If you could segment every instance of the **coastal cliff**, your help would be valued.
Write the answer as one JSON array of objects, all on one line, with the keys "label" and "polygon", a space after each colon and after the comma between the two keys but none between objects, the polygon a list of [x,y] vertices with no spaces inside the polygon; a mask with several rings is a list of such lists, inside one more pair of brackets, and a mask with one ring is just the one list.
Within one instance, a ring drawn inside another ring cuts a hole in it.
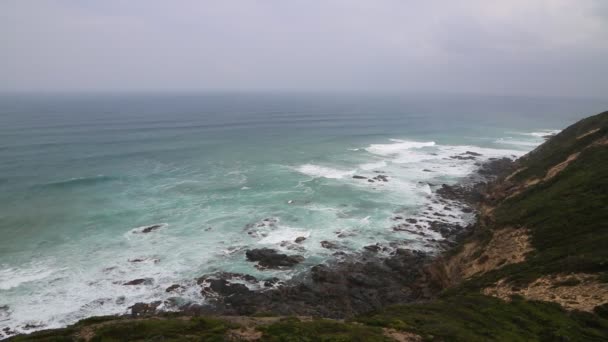
[{"label": "coastal cliff", "polygon": [[306,280],[263,292],[250,292],[244,287],[232,286],[223,279],[205,278],[200,281],[222,297],[212,309],[198,307],[171,313],[156,313],[151,304],[145,304],[131,317],[102,317],[86,319],[68,328],[44,331],[11,338],[16,341],[109,341],[161,339],[165,340],[360,341],[411,341],[434,340],[482,341],[493,340],[535,340],[602,341],[608,338],[608,111],[580,121],[548,139],[543,145],[512,163],[505,163],[493,172],[494,181],[480,183],[470,187],[444,187],[439,190],[445,196],[465,201],[477,208],[478,216],[476,222],[454,238],[454,246],[437,258],[401,249],[388,259],[375,258],[371,249],[361,256],[370,260],[314,267]]}]

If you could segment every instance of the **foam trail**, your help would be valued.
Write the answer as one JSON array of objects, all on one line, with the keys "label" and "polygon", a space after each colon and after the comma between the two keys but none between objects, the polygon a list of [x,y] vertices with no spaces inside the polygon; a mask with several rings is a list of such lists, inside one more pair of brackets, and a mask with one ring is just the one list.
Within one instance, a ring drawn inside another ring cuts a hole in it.
[{"label": "foam trail", "polygon": [[333,179],[340,179],[352,175],[356,172],[353,170],[343,170],[322,166],[311,164],[305,164],[295,169],[298,171],[298,172],[315,177],[319,177]]}]

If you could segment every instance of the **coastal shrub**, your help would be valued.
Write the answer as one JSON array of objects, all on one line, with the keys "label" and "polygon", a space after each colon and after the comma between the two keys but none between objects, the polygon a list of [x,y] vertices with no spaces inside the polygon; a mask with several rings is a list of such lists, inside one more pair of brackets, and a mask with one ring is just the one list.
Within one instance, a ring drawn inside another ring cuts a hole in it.
[{"label": "coastal shrub", "polygon": [[457,341],[484,341],[493,340],[508,341],[541,340],[595,341],[605,341],[608,337],[608,321],[592,314],[584,313],[570,313],[562,309],[558,304],[525,300],[520,297],[514,297],[510,303],[491,297],[475,294],[463,296],[454,296],[429,303],[395,306],[358,318],[361,323],[376,326],[386,327],[413,332],[421,336],[426,340]]},{"label": "coastal shrub", "polygon": [[195,318],[181,319],[177,318],[173,319],[156,319],[134,320],[113,324],[105,325],[95,329],[95,335],[91,341],[125,341],[170,340],[223,341],[227,330],[234,328],[237,326],[218,319],[203,317],[197,317]]},{"label": "coastal shrub", "polygon": [[296,318],[288,318],[267,326],[258,328],[263,334],[262,341],[281,341],[288,342],[293,341],[304,342],[311,341],[309,342],[350,341],[372,342],[381,341],[394,341],[383,335],[382,329],[377,327],[371,327],[356,323],[344,323],[336,321],[320,319],[316,319],[304,322]]},{"label": "coastal shrub", "polygon": [[[517,225],[529,228],[532,236],[532,244],[535,250],[524,264],[508,270],[511,275],[524,272],[518,276],[532,280],[543,274],[579,272],[596,273],[608,271],[608,206],[608,147],[593,147],[582,152],[578,159],[551,180],[532,187],[522,194],[499,205],[495,212],[497,224],[504,226]],[[514,268],[520,268],[519,273]]]}]

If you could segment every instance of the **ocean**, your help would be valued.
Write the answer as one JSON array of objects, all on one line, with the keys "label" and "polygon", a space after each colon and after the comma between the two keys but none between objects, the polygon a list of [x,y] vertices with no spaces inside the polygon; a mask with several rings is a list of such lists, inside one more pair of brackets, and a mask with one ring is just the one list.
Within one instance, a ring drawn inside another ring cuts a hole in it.
[{"label": "ocean", "polygon": [[[332,260],[335,251],[321,247],[320,241],[331,241],[346,253],[355,253],[367,245],[397,243],[407,248],[434,252],[435,245],[418,235],[392,230],[395,215],[418,218],[425,229],[424,211],[434,209],[434,190],[438,185],[458,183],[489,158],[519,157],[543,142],[545,135],[554,133],[575,121],[608,108],[608,100],[457,95],[230,93],[141,94],[0,94],[0,331],[5,327],[21,332],[65,326],[88,316],[125,313],[133,303],[167,299],[177,294],[164,292],[172,284],[185,285],[180,300],[205,303],[194,278],[216,271],[241,272],[263,277],[291,278],[319,263]],[[288,270],[260,270],[245,259],[245,250],[264,247],[304,256],[306,261]],[[474,214],[458,210],[457,205],[444,220],[465,224],[472,220]],[[140,278],[148,279],[143,285],[127,286],[123,283]],[[146,234],[142,230],[155,224],[157,229]],[[298,236],[307,238],[301,244],[293,243]],[[473,159],[451,157],[481,154]],[[428,230],[430,238],[442,238]],[[388,181],[376,178],[383,173]]]}]

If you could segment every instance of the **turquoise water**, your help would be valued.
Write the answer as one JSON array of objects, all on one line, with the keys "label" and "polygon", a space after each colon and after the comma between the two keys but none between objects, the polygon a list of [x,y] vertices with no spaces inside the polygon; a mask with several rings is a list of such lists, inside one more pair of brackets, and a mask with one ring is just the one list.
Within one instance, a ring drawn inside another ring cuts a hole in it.
[{"label": "turquoise water", "polygon": [[[44,327],[59,327],[91,315],[122,313],[133,303],[169,298],[163,289],[177,282],[189,288],[179,295],[188,300],[205,302],[191,279],[206,273],[221,270],[287,278],[331,257],[332,251],[320,247],[322,239],[336,242],[349,253],[370,244],[397,241],[407,247],[433,251],[434,247],[418,236],[391,230],[393,215],[420,217],[425,209],[433,205],[433,184],[456,183],[474,170],[476,161],[449,158],[467,151],[482,153],[481,159],[521,156],[543,141],[542,136],[607,107],[604,101],[512,97],[283,94],[200,94],[76,95],[0,95],[0,309],[0,329],[7,326],[22,332],[26,324]],[[292,270],[260,271],[244,258],[246,248],[269,247],[306,256],[306,261]],[[390,178],[387,183],[353,179],[352,175],[373,176],[382,171]],[[121,283],[138,278],[153,278],[149,285],[125,286]],[[471,215],[456,211],[453,222],[470,222]],[[149,234],[140,233],[142,227],[158,224],[163,227]],[[308,237],[300,246],[291,243],[298,236]]]}]

